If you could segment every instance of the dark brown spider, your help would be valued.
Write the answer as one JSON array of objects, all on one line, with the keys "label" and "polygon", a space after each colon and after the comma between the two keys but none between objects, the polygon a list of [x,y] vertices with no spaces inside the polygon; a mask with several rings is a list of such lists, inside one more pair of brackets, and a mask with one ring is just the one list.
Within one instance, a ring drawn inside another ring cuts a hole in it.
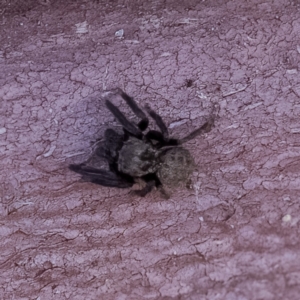
[{"label": "dark brown spider", "polygon": [[[110,91],[106,92],[102,95],[107,107],[123,127],[123,133],[121,134],[110,128],[105,131],[105,140],[103,145],[97,147],[96,154],[99,157],[105,158],[109,166],[109,170],[95,168],[89,166],[85,163],[79,164],[71,164],[68,168],[82,175],[84,180],[104,186],[112,187],[125,188],[132,187],[134,183],[140,180],[145,181],[145,188],[135,192],[141,196],[144,196],[151,191],[153,187],[167,186],[171,187],[187,181],[194,168],[194,161],[188,150],[181,145],[197,136],[198,135],[210,131],[214,122],[213,116],[201,127],[195,130],[181,140],[170,137],[168,131],[167,127],[160,116],[147,105],[145,110],[155,122],[160,130],[148,130],[145,134],[144,131],[148,128],[149,120],[146,114],[137,104],[133,99],[120,89]],[[136,124],[130,122],[120,110],[110,101],[112,96],[118,94],[120,95],[135,114],[141,120]]]}]

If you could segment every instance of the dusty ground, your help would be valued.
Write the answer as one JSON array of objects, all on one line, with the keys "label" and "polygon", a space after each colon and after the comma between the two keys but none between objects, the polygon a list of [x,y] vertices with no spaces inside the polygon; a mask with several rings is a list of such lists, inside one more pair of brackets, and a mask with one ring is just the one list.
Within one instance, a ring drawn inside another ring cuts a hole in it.
[{"label": "dusty ground", "polygon": [[[299,132],[300,94],[299,64],[300,52],[300,4],[283,0],[183,1],[16,1],[1,1],[0,87],[0,156],[1,160],[0,191],[1,200],[0,299],[175,299],[300,299],[300,240],[299,236],[300,156]],[[183,136],[201,124],[213,107],[217,107],[216,126],[211,132],[192,141],[187,146],[195,158],[197,165],[191,189],[177,189],[167,202],[155,191],[143,199],[131,194],[129,190],[112,189],[81,182],[78,175],[67,170],[68,163],[84,161],[90,154],[91,143],[102,137],[104,129],[118,125],[99,99],[100,91],[118,86],[124,89],[142,105],[148,102],[162,115],[174,136]]]}]

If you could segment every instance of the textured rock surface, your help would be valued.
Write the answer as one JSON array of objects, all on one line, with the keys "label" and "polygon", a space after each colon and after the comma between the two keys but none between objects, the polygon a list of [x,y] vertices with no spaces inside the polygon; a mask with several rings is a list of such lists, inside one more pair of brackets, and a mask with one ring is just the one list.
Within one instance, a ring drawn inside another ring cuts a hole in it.
[{"label": "textured rock surface", "polygon": [[[299,133],[300,95],[299,62],[300,54],[300,4],[283,0],[183,1],[7,1],[1,3],[0,90],[0,155],[1,161],[0,200],[0,293],[1,299],[237,299],[298,299],[300,291],[300,241],[299,237],[300,153]],[[102,137],[106,127],[118,125],[98,97],[102,90],[120,86],[142,105],[148,102],[166,121],[173,135],[181,137],[200,125],[213,107],[217,107],[216,127],[209,133],[190,142],[187,147],[194,156],[198,169],[194,174],[191,189],[178,189],[167,202],[155,191],[143,199],[133,195],[127,190],[111,189],[80,182],[78,176],[67,169],[69,163],[82,161],[90,155],[91,143]]]}]

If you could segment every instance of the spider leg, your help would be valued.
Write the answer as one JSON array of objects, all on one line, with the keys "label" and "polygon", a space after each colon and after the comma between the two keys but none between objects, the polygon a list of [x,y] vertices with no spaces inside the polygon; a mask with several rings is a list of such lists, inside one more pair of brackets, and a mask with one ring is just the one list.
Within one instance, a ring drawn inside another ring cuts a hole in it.
[{"label": "spider leg", "polygon": [[117,174],[113,172],[105,170],[98,169],[91,167],[86,166],[82,164],[77,165],[75,164],[71,164],[70,166],[69,164],[69,169],[73,171],[82,175],[82,179],[90,182],[104,186],[111,187],[126,188],[130,187],[134,184],[134,180],[131,176],[123,174]]},{"label": "spider leg", "polygon": [[164,143],[165,140],[163,134],[161,132],[154,130],[149,130],[146,134],[146,136],[145,134],[146,139],[150,140],[154,140],[160,142],[160,143]]},{"label": "spider leg", "polygon": [[139,131],[145,131],[148,126],[149,121],[146,115],[143,111],[134,100],[134,99],[125,93],[122,89],[118,88],[114,91],[103,93],[102,97],[106,100],[106,104],[108,108],[115,116],[128,132],[137,136],[142,134],[138,132],[136,126],[131,123],[131,122],[127,120],[123,113],[110,101],[110,97],[116,94],[119,94],[131,109],[137,117],[141,119],[141,120],[137,125],[139,129]]},{"label": "spider leg", "polygon": [[147,104],[145,107],[150,116],[152,117],[161,131],[161,132],[163,136],[166,140],[168,139],[169,135],[167,127],[161,117],[155,111],[151,109],[151,107]]},{"label": "spider leg", "polygon": [[165,190],[163,186],[159,186],[158,189],[160,193],[166,200],[170,198],[170,194]]},{"label": "spider leg", "polygon": [[155,186],[156,184],[155,180],[151,180],[151,181],[146,182],[146,186],[142,189],[140,190],[136,190],[135,193],[136,194],[141,197],[145,197]]},{"label": "spider leg", "polygon": [[117,119],[126,130],[133,135],[137,137],[142,137],[142,133],[140,129],[138,128],[126,118],[124,114],[109,100],[106,100],[106,106]]},{"label": "spider leg", "polygon": [[165,146],[165,145],[170,146],[175,146],[179,144],[178,140],[173,138],[169,139],[166,140],[162,133],[158,131],[154,130],[149,130],[145,136],[147,140],[157,141],[159,143],[159,147],[158,148]]},{"label": "spider leg", "polygon": [[117,151],[122,147],[123,143],[123,136],[114,130],[109,128],[105,130],[105,143],[108,148],[112,150]]},{"label": "spider leg", "polygon": [[200,134],[209,132],[212,128],[214,125],[214,119],[212,116],[204,125],[190,133],[190,134],[180,140],[180,141],[182,144],[188,142],[188,141],[193,139]]},{"label": "spider leg", "polygon": [[122,148],[123,144],[123,136],[115,131],[115,130],[108,128],[110,129],[106,129],[105,134],[104,133],[105,139],[104,146],[101,145],[101,146],[97,148],[96,153],[98,156],[106,158],[110,163],[113,160],[117,159],[118,153],[118,151]]},{"label": "spider leg", "polygon": [[134,191],[135,193],[136,194],[142,197],[146,196],[149,192],[151,192],[154,187],[161,187],[161,183],[156,174],[152,173],[145,175],[140,178],[146,183],[146,186],[140,190]]},{"label": "spider leg", "polygon": [[123,91],[119,88],[117,90],[120,95],[126,102],[128,106],[129,106],[136,116],[140,118],[141,120],[138,124],[139,129],[142,131],[143,131],[148,127],[149,121],[146,115],[143,111],[134,100],[133,98],[128,95]]}]

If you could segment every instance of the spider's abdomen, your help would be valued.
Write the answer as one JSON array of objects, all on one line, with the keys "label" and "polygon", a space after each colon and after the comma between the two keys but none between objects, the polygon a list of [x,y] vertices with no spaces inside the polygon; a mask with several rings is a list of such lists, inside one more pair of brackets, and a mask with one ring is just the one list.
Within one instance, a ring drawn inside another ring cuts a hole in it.
[{"label": "spider's abdomen", "polygon": [[186,182],[188,179],[194,168],[194,161],[191,155],[188,150],[182,147],[174,147],[166,152],[162,158],[162,163],[158,170],[157,175],[159,179],[163,185],[171,186],[175,186],[182,182]]},{"label": "spider's abdomen", "polygon": [[133,177],[140,177],[150,173],[155,173],[158,167],[158,163],[155,155],[156,151],[151,145],[146,143],[142,140],[132,137],[130,137],[124,144],[121,150],[119,151],[118,168],[120,172],[127,174]]}]

